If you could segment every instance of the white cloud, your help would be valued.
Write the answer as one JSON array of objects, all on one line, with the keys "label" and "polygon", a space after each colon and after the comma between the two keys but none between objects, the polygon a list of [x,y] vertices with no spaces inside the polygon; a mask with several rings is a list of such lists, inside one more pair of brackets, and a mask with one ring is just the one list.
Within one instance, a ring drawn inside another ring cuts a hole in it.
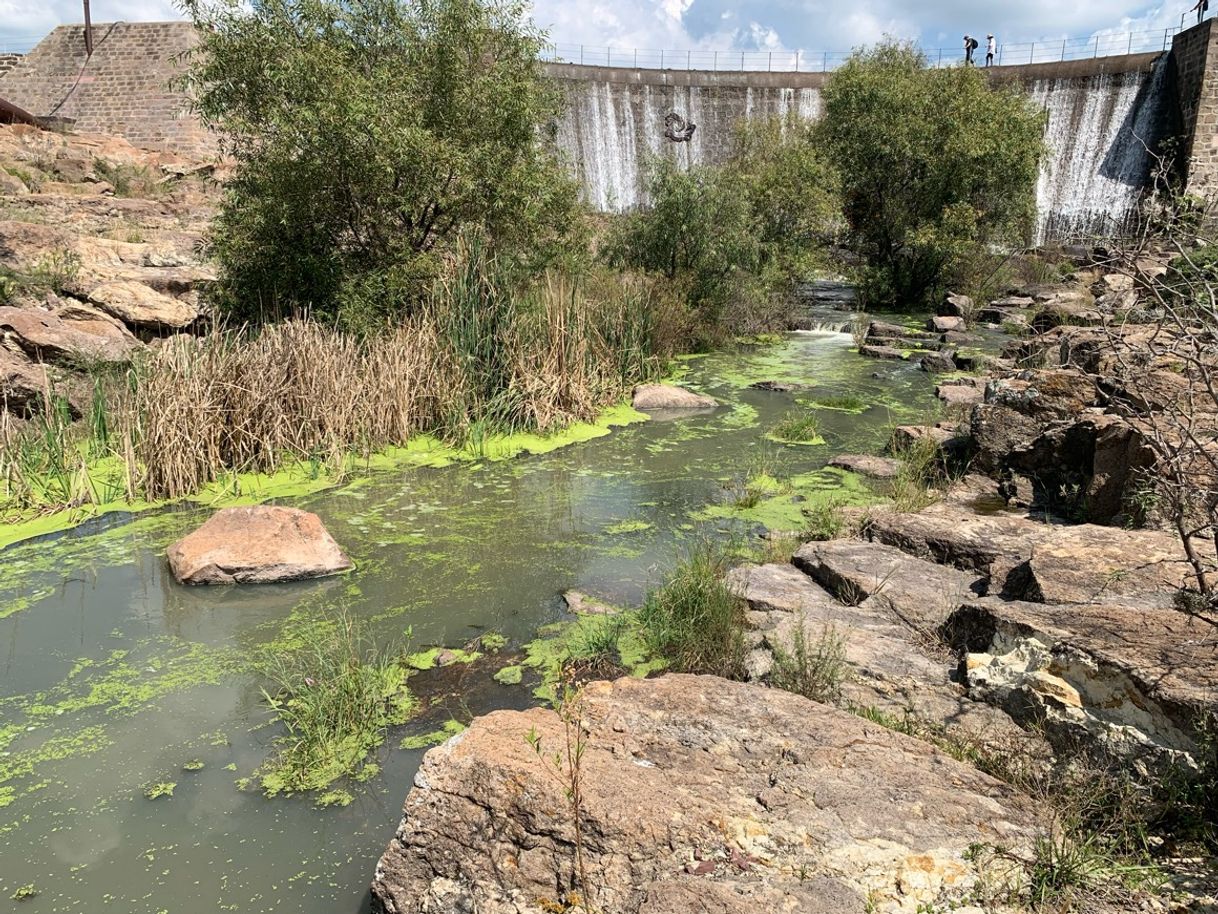
[{"label": "white cloud", "polygon": [[[803,49],[813,51],[842,51],[892,35],[919,40],[925,47],[956,49],[964,32],[983,34],[992,30],[1004,43],[1036,39],[1124,34],[1131,31],[1154,32],[1179,26],[1182,12],[1191,25],[1190,0],[1151,2],[1144,0],[1117,0],[1108,4],[1065,3],[1058,0],[926,0],[914,7],[905,0],[873,0],[847,5],[837,0],[534,0],[534,17],[559,43],[621,48],[722,49]],[[81,21],[81,0],[0,0],[0,45],[19,37],[33,41],[59,23]],[[172,0],[93,0],[94,21],[171,19],[182,17]]]}]

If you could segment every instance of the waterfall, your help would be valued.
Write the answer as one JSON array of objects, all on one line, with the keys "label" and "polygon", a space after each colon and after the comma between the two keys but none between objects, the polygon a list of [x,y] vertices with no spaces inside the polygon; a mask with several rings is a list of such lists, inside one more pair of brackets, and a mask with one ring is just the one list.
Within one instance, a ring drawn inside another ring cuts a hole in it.
[{"label": "waterfall", "polygon": [[1160,59],[1150,75],[1137,72],[1098,75],[1081,78],[1034,80],[1028,87],[1031,99],[1048,113],[1045,140],[1049,150],[1037,184],[1037,241],[1092,235],[1109,235],[1122,229],[1134,213],[1154,162],[1150,151],[1163,135],[1169,102],[1164,84],[1169,67]]},{"label": "waterfall", "polygon": [[[647,161],[656,155],[669,157],[683,167],[724,162],[730,153],[732,132],[738,121],[795,114],[811,119],[820,115],[820,91],[808,88],[717,86],[679,86],[568,79],[561,82],[566,104],[556,129],[556,143],[581,187],[584,201],[599,211],[622,212],[641,205]],[[664,118],[672,112],[699,126],[688,143],[674,143],[664,138]]]}]

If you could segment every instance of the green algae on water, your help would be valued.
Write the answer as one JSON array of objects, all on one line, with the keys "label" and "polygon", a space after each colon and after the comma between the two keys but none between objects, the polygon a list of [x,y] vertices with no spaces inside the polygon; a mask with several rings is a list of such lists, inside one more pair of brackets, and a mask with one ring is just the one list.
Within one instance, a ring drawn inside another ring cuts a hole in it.
[{"label": "green algae on water", "polygon": [[523,678],[524,667],[518,664],[503,667],[493,675],[495,681],[505,685],[516,685],[520,684]]},{"label": "green algae on water", "polygon": [[653,525],[647,521],[637,520],[629,520],[609,525],[605,529],[606,534],[615,535],[627,534],[646,531],[652,529]]},{"label": "green algae on water", "polygon": [[400,749],[413,750],[425,749],[443,743],[453,736],[462,732],[467,729],[467,725],[454,719],[447,721],[438,729],[421,734],[404,737],[400,743]]}]

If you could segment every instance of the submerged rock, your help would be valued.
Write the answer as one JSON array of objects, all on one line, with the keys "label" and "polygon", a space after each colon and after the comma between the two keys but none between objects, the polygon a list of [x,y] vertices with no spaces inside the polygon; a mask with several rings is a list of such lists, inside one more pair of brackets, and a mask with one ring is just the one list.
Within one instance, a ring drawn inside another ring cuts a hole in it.
[{"label": "submerged rock", "polygon": [[752,389],[782,393],[791,392],[799,389],[799,385],[792,383],[770,380],[764,380],[748,385]]},{"label": "submerged rock", "polygon": [[[1033,805],[1014,790],[928,746],[853,715],[785,692],[703,676],[670,675],[655,679],[592,683],[582,692],[581,719],[589,734],[581,757],[582,835],[589,881],[587,906],[605,914],[670,914],[699,911],[733,914],[795,910],[807,914],[861,914],[866,910],[912,910],[916,904],[964,899],[980,878],[969,847],[988,842],[1024,852],[1040,827]],[[527,914],[558,909],[580,889],[573,875],[574,824],[562,777],[556,777],[548,751],[564,745],[563,723],[551,710],[500,711],[476,719],[467,731],[426,754],[405,805],[404,817],[375,871],[372,909],[383,914]],[[531,734],[546,751],[537,752],[524,737]]]},{"label": "submerged rock", "polygon": [[860,455],[846,454],[833,457],[827,464],[831,467],[847,470],[868,477],[880,479],[888,479],[895,478],[900,471],[901,462],[894,458],[870,455]]},{"label": "submerged rock", "polygon": [[333,575],[351,569],[352,562],[332,538],[316,515],[295,509],[275,506],[257,506],[224,509],[218,512],[194,532],[170,546],[167,555],[175,578],[182,584],[248,584],[290,581]]},{"label": "submerged rock", "polygon": [[634,388],[632,404],[635,409],[642,410],[693,409],[711,408],[718,405],[717,401],[710,397],[698,394],[675,385],[655,384],[644,384]]}]

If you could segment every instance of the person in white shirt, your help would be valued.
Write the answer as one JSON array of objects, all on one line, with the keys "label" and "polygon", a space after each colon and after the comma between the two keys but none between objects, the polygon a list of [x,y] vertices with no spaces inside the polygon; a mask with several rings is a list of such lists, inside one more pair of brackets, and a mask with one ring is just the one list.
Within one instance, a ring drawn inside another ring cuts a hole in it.
[{"label": "person in white shirt", "polygon": [[993,34],[989,34],[987,38],[986,66],[992,66],[996,52],[996,40]]}]

